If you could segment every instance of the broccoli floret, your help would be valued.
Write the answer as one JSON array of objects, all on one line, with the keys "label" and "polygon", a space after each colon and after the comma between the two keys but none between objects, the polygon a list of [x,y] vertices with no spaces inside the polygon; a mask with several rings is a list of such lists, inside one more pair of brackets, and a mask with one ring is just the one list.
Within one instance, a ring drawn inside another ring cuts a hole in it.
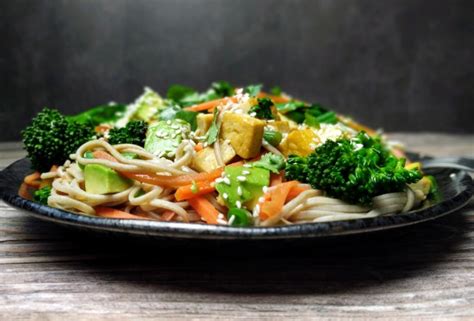
[{"label": "broccoli floret", "polygon": [[305,183],[309,183],[314,188],[324,190],[329,196],[341,199],[350,203],[361,204],[370,204],[373,197],[386,193],[402,191],[407,184],[415,183],[422,177],[420,171],[404,169],[405,159],[398,159],[389,152],[382,144],[379,138],[372,138],[362,132],[353,139],[340,139],[336,142],[328,141],[318,148],[311,154],[306,157],[290,156],[285,169],[286,179],[295,179]]},{"label": "broccoli floret", "polygon": [[33,200],[44,205],[47,205],[48,203],[48,199],[51,194],[51,188],[50,186],[46,186],[42,188],[35,191],[33,196]]},{"label": "broccoli floret", "polygon": [[267,98],[257,98],[258,104],[253,106],[249,109],[249,114],[255,114],[254,118],[255,117],[261,119],[274,119],[274,115],[273,115],[271,107],[273,106],[273,103],[271,99]]},{"label": "broccoli floret", "polygon": [[148,126],[144,121],[130,121],[125,127],[121,128],[113,128],[109,131],[109,135],[108,142],[113,145],[120,144],[133,144],[138,145],[143,147],[144,146],[146,134]]},{"label": "broccoli floret", "polygon": [[32,121],[32,122],[26,129],[22,131],[23,143],[33,168],[41,172],[48,171],[52,165],[57,165],[62,164],[68,159],[70,154],[74,153],[81,145],[95,137],[94,127],[89,123],[80,124],[69,120],[55,109],[44,108]]}]

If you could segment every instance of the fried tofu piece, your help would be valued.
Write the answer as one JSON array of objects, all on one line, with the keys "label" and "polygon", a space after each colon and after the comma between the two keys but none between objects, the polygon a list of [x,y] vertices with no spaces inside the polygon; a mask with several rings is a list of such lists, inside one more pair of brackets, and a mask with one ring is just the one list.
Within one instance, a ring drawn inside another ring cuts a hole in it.
[{"label": "fried tofu piece", "polygon": [[213,114],[207,114],[199,113],[196,118],[197,124],[197,129],[196,131],[197,135],[202,135],[206,134],[208,130],[211,125],[213,118]]},{"label": "fried tofu piece", "polygon": [[259,119],[248,116],[250,115],[232,113],[228,112],[223,115],[223,118],[221,130],[221,138],[229,140],[237,155],[245,159],[256,157],[260,151],[264,130],[265,122]]},{"label": "fried tofu piece", "polygon": [[300,130],[294,130],[290,132],[285,140],[278,147],[281,152],[286,156],[292,155],[292,154],[300,156],[307,156],[313,151],[316,144],[319,140],[316,134],[310,129],[304,129]]},{"label": "fried tofu piece", "polygon": [[[209,172],[219,167],[215,156],[214,147],[209,146],[196,153],[193,162],[193,167],[200,172]],[[223,162],[226,164],[232,160],[236,155],[236,154],[229,141],[225,141],[221,139],[220,142],[220,146]]]},{"label": "fried tofu piece", "polygon": [[268,121],[267,123],[267,127],[270,127],[272,130],[277,131],[283,133],[288,133],[290,130],[290,126],[288,121],[282,120],[277,120],[275,121]]}]

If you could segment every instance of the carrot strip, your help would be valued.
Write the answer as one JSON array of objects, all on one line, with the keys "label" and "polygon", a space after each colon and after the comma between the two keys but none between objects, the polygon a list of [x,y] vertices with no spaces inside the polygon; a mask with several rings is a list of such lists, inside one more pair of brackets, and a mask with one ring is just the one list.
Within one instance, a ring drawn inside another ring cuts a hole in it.
[{"label": "carrot strip", "polygon": [[102,217],[112,218],[121,219],[149,219],[144,217],[132,214],[116,209],[108,207],[107,207],[100,206],[95,208],[96,215]]},{"label": "carrot strip", "polygon": [[24,183],[30,186],[37,187],[39,186],[41,182],[37,180],[40,179],[41,174],[37,171],[29,175],[27,175],[24,179]]},{"label": "carrot strip", "polygon": [[270,179],[270,186],[275,186],[282,183],[283,178],[283,174],[282,173],[276,174],[272,173]]},{"label": "carrot strip", "polygon": [[217,221],[219,213],[217,209],[213,206],[211,202],[209,202],[206,198],[202,197],[196,197],[188,200],[188,201],[190,205],[197,213],[200,216],[209,224],[215,224],[219,223]]},{"label": "carrot strip", "polygon": [[263,198],[264,198],[263,202],[259,202],[260,210],[260,219],[265,220],[274,216],[281,212],[289,192],[292,188],[299,183],[296,181],[290,181],[288,182],[282,183],[271,188],[268,192],[264,194]]},{"label": "carrot strip", "polygon": [[31,196],[28,189],[29,187],[26,183],[22,183],[18,191],[18,195],[23,198],[30,200],[31,198]]},{"label": "carrot strip", "polygon": [[111,155],[109,153],[102,150],[96,150],[98,151],[94,151],[92,154],[94,158],[99,159],[108,160],[113,162],[117,162],[117,159]]},{"label": "carrot strip", "polygon": [[265,92],[261,92],[256,96],[259,98],[269,98],[275,103],[286,103],[290,101],[291,100],[283,96],[277,96],[269,94]]},{"label": "carrot strip", "polygon": [[209,173],[189,174],[177,176],[156,175],[144,174],[140,174],[128,172],[119,172],[125,177],[149,184],[154,185],[165,187],[177,187],[189,185],[194,181],[197,183],[204,181],[213,181],[221,175],[223,171],[223,168],[219,168]]},{"label": "carrot strip", "polygon": [[291,189],[288,194],[286,200],[287,202],[293,199],[299,195],[301,193],[311,188],[308,186],[303,186],[297,185],[292,188]]},{"label": "carrot strip", "polygon": [[230,100],[235,103],[236,101],[237,103],[237,98],[235,97],[226,97],[222,98],[209,101],[199,104],[183,108],[188,111],[193,111],[197,112],[207,110],[212,110],[219,105],[225,103],[229,100]]},{"label": "carrot strip", "polygon": [[195,145],[194,150],[197,152],[201,151],[204,147],[202,143],[199,143]]},{"label": "carrot strip", "polygon": [[214,181],[203,181],[199,182],[196,182],[193,184],[188,185],[179,187],[175,193],[175,197],[177,201],[187,200],[198,196],[207,194],[211,193],[215,191]]},{"label": "carrot strip", "polygon": [[169,210],[167,210],[163,212],[161,216],[162,220],[167,221],[171,221],[172,219],[176,214],[176,213]]}]

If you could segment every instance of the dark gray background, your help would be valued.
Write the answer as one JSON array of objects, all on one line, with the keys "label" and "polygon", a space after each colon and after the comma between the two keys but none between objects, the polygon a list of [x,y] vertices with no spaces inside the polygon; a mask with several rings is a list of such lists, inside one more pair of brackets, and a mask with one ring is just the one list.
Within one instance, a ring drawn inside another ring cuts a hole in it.
[{"label": "dark gray background", "polygon": [[172,83],[182,83],[203,89],[213,80],[227,80],[239,84],[262,82],[268,85],[279,85],[295,96],[322,103],[344,113],[348,113],[369,124],[391,131],[424,131],[473,132],[474,98],[473,35],[474,1],[446,1],[412,0],[397,1],[355,0],[284,1],[280,0],[156,0],[106,0],[72,1],[8,0],[0,2],[0,116],[1,140],[15,140],[31,117],[44,106],[56,107],[67,113],[76,113],[88,107],[110,101],[130,102],[146,84],[162,93]]}]

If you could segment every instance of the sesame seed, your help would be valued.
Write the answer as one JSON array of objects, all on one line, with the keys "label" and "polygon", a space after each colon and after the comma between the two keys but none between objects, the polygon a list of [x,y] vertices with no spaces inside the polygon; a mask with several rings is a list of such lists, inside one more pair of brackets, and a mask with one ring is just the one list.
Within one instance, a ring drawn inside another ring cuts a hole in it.
[{"label": "sesame seed", "polygon": [[247,170],[243,170],[242,173],[244,175],[249,175],[250,173],[251,172]]},{"label": "sesame seed", "polygon": [[257,204],[254,209],[253,214],[254,217],[258,217],[260,212],[260,206]]},{"label": "sesame seed", "polygon": [[222,213],[219,213],[218,216],[219,219],[224,219],[224,217]]},{"label": "sesame seed", "polygon": [[265,200],[265,198],[264,197],[260,197],[258,200],[259,203],[263,203]]},{"label": "sesame seed", "polygon": [[246,181],[248,179],[244,176],[237,176],[237,180],[238,180],[242,182]]},{"label": "sesame seed", "polygon": [[228,199],[228,194],[227,193],[223,193],[222,197],[226,200]]},{"label": "sesame seed", "polygon": [[252,166],[253,165],[247,163],[242,166],[246,168],[251,168]]},{"label": "sesame seed", "polygon": [[231,185],[230,179],[227,177],[226,176],[223,180],[223,182],[227,185]]},{"label": "sesame seed", "polygon": [[255,117],[257,114],[254,112],[250,113],[250,115],[251,117]]},{"label": "sesame seed", "polygon": [[237,189],[237,194],[240,196],[243,194],[241,186],[238,186]]},{"label": "sesame seed", "polygon": [[236,206],[237,208],[241,208],[242,206],[241,201],[236,201]]},{"label": "sesame seed", "polygon": [[268,191],[268,186],[263,186],[262,191],[265,193],[269,192]]},{"label": "sesame seed", "polygon": [[217,219],[217,223],[221,224],[222,225],[227,225],[227,222],[225,220],[221,219]]},{"label": "sesame seed", "polygon": [[235,220],[235,215],[232,215],[229,220],[228,223],[230,225],[232,225]]},{"label": "sesame seed", "polygon": [[223,182],[223,178],[220,177],[216,179],[215,182],[218,183],[222,183]]}]

